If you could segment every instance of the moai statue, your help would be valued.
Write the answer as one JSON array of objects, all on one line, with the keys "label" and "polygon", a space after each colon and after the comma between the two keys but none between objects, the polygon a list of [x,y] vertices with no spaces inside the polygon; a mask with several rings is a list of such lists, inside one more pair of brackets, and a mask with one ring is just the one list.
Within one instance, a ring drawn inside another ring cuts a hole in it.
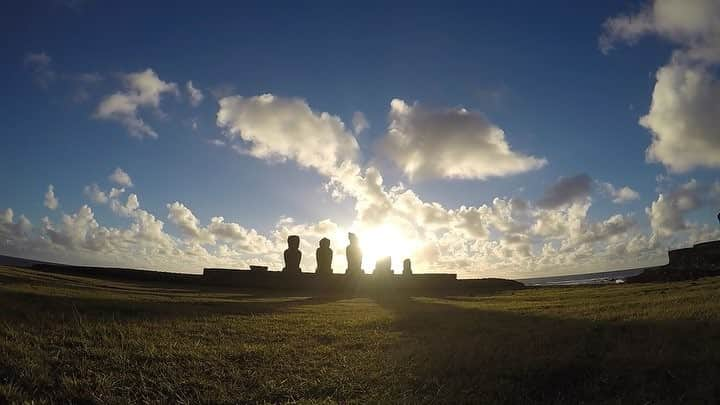
[{"label": "moai statue", "polygon": [[376,262],[376,266],[373,272],[374,275],[387,276],[392,274],[391,261],[391,256],[380,257]]},{"label": "moai statue", "polygon": [[410,276],[412,275],[411,260],[408,258],[403,261],[403,270],[402,272],[403,276]]},{"label": "moai statue", "polygon": [[362,274],[362,253],[357,236],[353,233],[348,233],[349,244],[346,249],[346,255],[348,266],[346,272],[347,275],[355,275]]},{"label": "moai statue", "polygon": [[284,250],[284,258],[285,266],[282,271],[286,273],[301,273],[300,262],[301,262],[302,254],[299,248],[300,240],[299,236],[295,235],[289,235],[287,241],[288,245],[288,249]]},{"label": "moai statue", "polygon": [[316,274],[321,275],[328,275],[332,274],[332,268],[333,252],[330,246],[330,240],[327,238],[322,238],[319,243],[319,248],[316,249],[316,259],[317,263]]}]

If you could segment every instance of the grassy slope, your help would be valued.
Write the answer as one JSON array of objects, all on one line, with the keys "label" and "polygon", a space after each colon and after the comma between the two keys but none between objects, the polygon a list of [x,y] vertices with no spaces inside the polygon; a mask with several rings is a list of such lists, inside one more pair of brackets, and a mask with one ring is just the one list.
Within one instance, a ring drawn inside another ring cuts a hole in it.
[{"label": "grassy slope", "polygon": [[287,297],[162,285],[127,284],[0,267],[0,402],[29,400],[118,403],[141,402],[190,402],[413,403],[509,403],[539,402],[638,403],[717,402],[720,398],[715,382],[720,381],[720,277],[691,283],[535,289],[482,297],[409,298]]}]

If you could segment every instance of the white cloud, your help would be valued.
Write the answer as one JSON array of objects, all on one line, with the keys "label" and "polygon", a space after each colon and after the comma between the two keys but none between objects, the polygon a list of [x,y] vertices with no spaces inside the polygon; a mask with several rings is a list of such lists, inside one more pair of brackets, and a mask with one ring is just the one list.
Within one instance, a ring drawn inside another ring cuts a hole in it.
[{"label": "white cloud", "polygon": [[207,227],[207,231],[217,240],[223,241],[230,244],[236,249],[242,252],[258,254],[271,252],[273,246],[269,240],[253,229],[247,229],[239,224],[230,222],[224,222],[224,217],[212,217],[210,223]]},{"label": "white cloud", "polygon": [[720,167],[720,136],[718,132],[718,117],[720,117],[720,83],[706,67],[689,65],[674,62],[659,69],[656,75],[657,79],[649,113],[641,118],[640,123],[651,131],[654,138],[646,153],[648,160],[662,163],[672,172],[686,172],[697,167],[705,167],[716,168]]},{"label": "white cloud", "polygon": [[358,135],[362,132],[370,127],[369,123],[365,116],[363,112],[359,111],[355,111],[352,118],[353,129],[355,134]]},{"label": "white cloud", "polygon": [[[100,204],[106,204],[108,201],[108,195],[100,189],[97,184],[93,183],[93,184],[85,187],[84,192],[85,196],[95,203]],[[117,190],[114,187],[113,190]]]},{"label": "white cloud", "polygon": [[23,239],[27,238],[32,230],[32,225],[28,219],[24,215],[20,215],[17,221],[14,221],[14,213],[11,208],[7,208],[4,212],[0,212],[0,244],[8,240],[19,239]]},{"label": "white cloud", "polygon": [[651,226],[654,232],[663,237],[670,236],[675,232],[687,229],[687,225],[682,215],[682,212],[674,202],[660,193],[657,200],[653,202],[649,208],[646,208],[646,212],[650,220]]},{"label": "white cloud", "polygon": [[690,212],[708,206],[714,207],[720,203],[720,183],[716,182],[710,185],[701,183],[693,179],[671,191],[659,194],[657,199],[645,211],[649,218],[652,230],[660,237],[670,237],[679,232],[688,230],[697,232],[699,226],[686,220],[685,215]]},{"label": "white cloud", "polygon": [[485,179],[489,177],[505,176],[537,169],[548,163],[545,159],[529,156],[512,150],[505,137],[504,131],[491,123],[481,115],[462,108],[435,110],[427,109],[417,104],[411,106],[401,99],[392,99],[389,116],[391,121],[383,145],[388,154],[399,166],[409,178],[439,178]]},{"label": "white cloud", "polygon": [[186,88],[191,105],[196,107],[203,101],[204,95],[201,90],[194,87],[192,81],[188,81],[186,84]]},{"label": "white cloud", "polygon": [[[239,224],[230,222],[225,222],[223,217],[212,217],[210,222],[207,227],[201,227],[200,222],[190,209],[180,202],[175,202],[167,205],[169,213],[168,218],[172,223],[178,227],[188,243],[200,245],[206,244],[215,245],[217,241],[221,241],[232,246],[232,248],[240,252],[257,254],[270,251],[272,245],[267,238],[259,234],[253,229],[248,230]],[[224,245],[226,250],[228,245]]]},{"label": "white cloud", "polygon": [[609,195],[614,203],[619,204],[639,199],[640,197],[639,193],[628,186],[624,186],[620,188],[617,188],[609,182],[599,183],[599,184],[603,191]]},{"label": "white cloud", "polygon": [[119,196],[125,192],[125,188],[116,188],[114,186],[108,194],[108,197],[112,199],[118,198]]},{"label": "white cloud", "polygon": [[124,170],[119,167],[117,167],[114,172],[109,175],[108,179],[112,182],[122,186],[131,187],[133,186],[132,179]]},{"label": "white cloud", "polygon": [[127,202],[123,204],[117,199],[110,199],[110,207],[113,212],[119,215],[127,217],[131,217],[134,211],[139,208],[139,203],[137,195],[133,193],[128,195]]},{"label": "white cloud", "polygon": [[144,71],[123,75],[125,90],[117,92],[104,98],[97,107],[95,117],[119,122],[126,127],[131,135],[140,138],[146,137],[157,138],[158,134],[139,116],[139,109],[144,108],[150,108],[159,111],[161,96],[166,93],[178,95],[178,88],[176,84],[162,81],[151,68]]},{"label": "white cloud", "polygon": [[231,140],[239,138],[248,144],[246,149],[240,145],[234,145],[245,153],[258,158],[272,160],[292,159],[302,166],[313,168],[326,175],[333,172],[340,163],[354,160],[359,148],[355,137],[346,130],[345,126],[339,118],[324,112],[315,114],[304,100],[296,98],[284,98],[266,94],[258,96],[250,97],[235,96],[219,99],[220,108],[217,115],[217,125],[226,130],[227,137]]},{"label": "white cloud", "polygon": [[50,184],[47,191],[44,196],[44,206],[51,210],[54,210],[58,208],[59,202],[58,198],[55,196],[54,191],[54,185]]},{"label": "white cloud", "polygon": [[679,48],[674,51],[670,62],[657,71],[650,111],[640,119],[640,124],[650,130],[653,140],[646,152],[647,161],[660,162],[673,172],[686,172],[697,167],[720,168],[720,138],[717,134],[717,118],[720,113],[720,84],[716,76],[717,66],[720,62],[720,2],[713,0],[678,1],[672,0],[655,0],[650,2],[637,14],[614,17],[606,21],[604,33],[600,38],[601,49],[606,53],[619,42],[635,43],[645,35],[654,35],[675,43]]},{"label": "white cloud", "polygon": [[198,226],[199,222],[198,220],[189,208],[178,202],[174,202],[173,204],[167,204],[166,206],[168,209],[169,213],[167,218],[180,229],[183,234],[193,239],[197,239],[201,238],[201,231]]},{"label": "white cloud", "polygon": [[633,44],[646,35],[656,35],[670,40],[680,45],[688,48],[689,56],[705,60],[716,61],[720,60],[720,4],[715,0],[696,0],[688,1],[666,0],[653,0],[644,6],[636,15],[622,15],[608,19],[604,24],[604,31],[599,40],[602,51],[607,52],[614,48],[616,42],[626,42]]}]

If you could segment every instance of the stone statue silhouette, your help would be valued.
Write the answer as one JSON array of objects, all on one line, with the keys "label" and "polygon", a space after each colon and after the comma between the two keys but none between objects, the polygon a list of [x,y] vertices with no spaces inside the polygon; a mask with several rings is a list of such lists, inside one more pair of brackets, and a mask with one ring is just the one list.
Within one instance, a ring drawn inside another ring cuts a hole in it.
[{"label": "stone statue silhouette", "polygon": [[300,265],[302,254],[299,248],[300,238],[296,235],[291,235],[287,237],[288,247],[284,252],[284,258],[285,266],[282,271],[288,273],[300,273],[301,271]]},{"label": "stone statue silhouette", "polygon": [[317,263],[316,274],[321,275],[328,275],[332,273],[332,268],[333,252],[330,246],[330,240],[327,238],[322,238],[319,242],[319,246],[316,250],[316,259]]},{"label": "stone statue silhouette", "polygon": [[402,273],[404,276],[408,276],[412,275],[411,260],[408,258],[403,261],[403,269]]},{"label": "stone statue silhouette", "polygon": [[377,259],[375,268],[373,274],[375,275],[386,276],[394,274],[391,267],[391,256],[385,256]]},{"label": "stone statue silhouette", "polygon": [[362,274],[362,253],[357,236],[353,233],[348,233],[349,244],[346,249],[346,256],[348,265],[347,269],[346,274],[353,275]]}]

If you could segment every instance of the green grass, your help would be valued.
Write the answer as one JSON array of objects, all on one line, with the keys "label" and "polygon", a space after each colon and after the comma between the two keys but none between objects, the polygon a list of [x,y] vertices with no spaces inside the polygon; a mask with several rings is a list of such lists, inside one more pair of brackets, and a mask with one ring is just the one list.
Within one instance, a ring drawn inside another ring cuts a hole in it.
[{"label": "green grass", "polygon": [[533,289],[478,297],[352,297],[334,296],[290,297],[247,291],[173,285],[123,283],[0,267],[0,402],[65,403],[69,402],[112,403],[453,403],[712,403],[720,400],[720,278],[665,284],[625,285]]}]

